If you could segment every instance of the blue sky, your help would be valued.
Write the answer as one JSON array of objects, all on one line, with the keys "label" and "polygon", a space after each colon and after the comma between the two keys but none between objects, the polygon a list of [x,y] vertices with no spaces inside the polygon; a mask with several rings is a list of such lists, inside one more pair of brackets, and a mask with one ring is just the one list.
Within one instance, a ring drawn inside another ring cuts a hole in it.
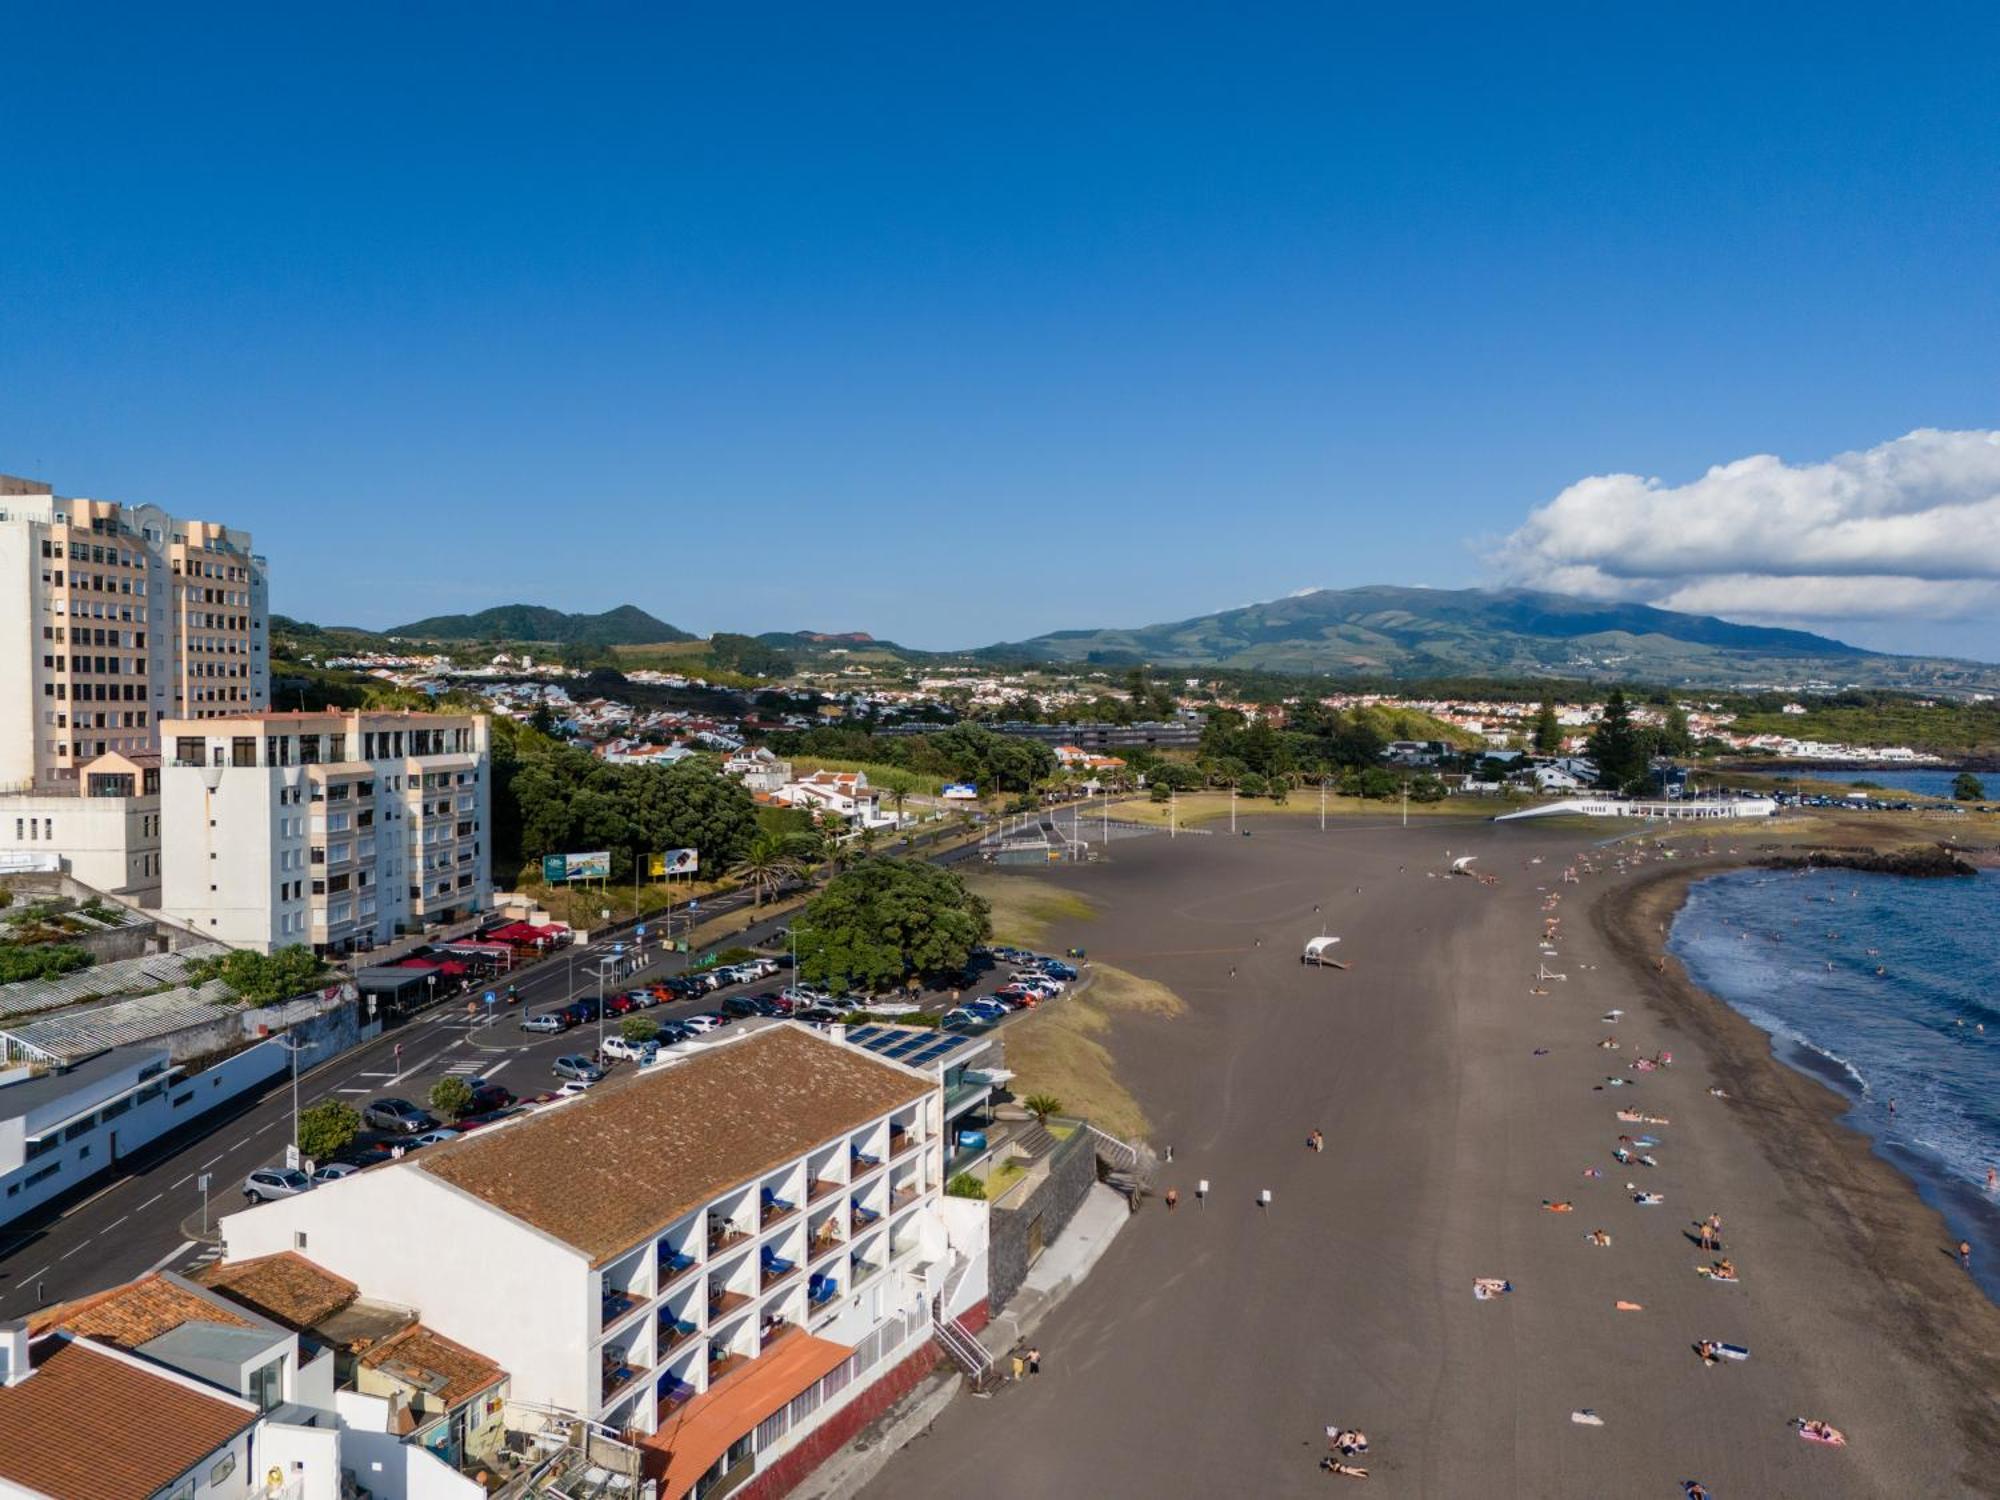
[{"label": "blue sky", "polygon": [[[1139,624],[1325,585],[1553,580],[1802,623],[1873,644],[1994,656],[2000,526],[1965,559],[1795,560],[1763,544],[1749,580],[1679,573],[1612,579],[1583,534],[1630,486],[1529,518],[1589,475],[1638,475],[1675,488],[1751,455],[1776,454],[1807,496],[1798,529],[1842,524],[1854,497],[1813,468],[1928,428],[1969,435],[2000,427],[2000,89],[1990,8],[1722,7],[1620,15],[1615,7],[1016,6],[970,18],[936,6],[777,6],[197,8],[17,8],[5,24],[11,98],[0,142],[0,470],[252,527],[282,613],[366,625],[517,600],[588,609],[630,600],[687,629],[864,629],[922,646],[974,645],[1070,625]],[[1984,518],[2000,486],[1975,450],[1947,485],[1886,502]],[[1701,498],[1724,553],[1770,491],[1724,487]]]}]

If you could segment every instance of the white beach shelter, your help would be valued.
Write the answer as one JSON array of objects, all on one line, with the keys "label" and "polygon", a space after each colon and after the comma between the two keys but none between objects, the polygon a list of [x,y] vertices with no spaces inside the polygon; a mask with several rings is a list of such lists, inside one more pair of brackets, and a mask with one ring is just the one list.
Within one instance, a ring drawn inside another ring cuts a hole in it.
[{"label": "white beach shelter", "polygon": [[1316,965],[1330,965],[1334,962],[1331,949],[1341,941],[1340,937],[1321,935],[1308,941],[1301,956],[1301,963]]}]

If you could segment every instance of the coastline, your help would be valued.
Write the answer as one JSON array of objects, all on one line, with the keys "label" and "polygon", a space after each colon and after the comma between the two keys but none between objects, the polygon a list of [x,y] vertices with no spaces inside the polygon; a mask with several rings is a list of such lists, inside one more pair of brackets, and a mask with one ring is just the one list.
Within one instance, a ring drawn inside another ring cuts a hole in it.
[{"label": "coastline", "polygon": [[1730,1095],[1727,1104],[1768,1162],[1794,1190],[1796,1206],[1828,1242],[1843,1246],[1851,1263],[1871,1276],[1892,1315],[1877,1320],[1879,1337],[1894,1341],[1913,1362],[1952,1374],[1953,1419],[1975,1451],[1992,1452],[2000,1442],[2000,1416],[1989,1395],[2000,1386],[2000,1309],[1956,1264],[1948,1249],[1957,1239],[1911,1179],[1877,1152],[1870,1137],[1842,1122],[1852,1101],[1834,1086],[1789,1066],[1776,1055],[1770,1035],[1691,980],[1676,957],[1666,953],[1665,970],[1655,968],[1668,930],[1693,882],[1759,862],[1735,856],[1640,875],[1610,888],[1591,906],[1594,928],[1628,972],[1635,990],[1666,1029],[1689,1035],[1706,1055],[1716,1083]]}]

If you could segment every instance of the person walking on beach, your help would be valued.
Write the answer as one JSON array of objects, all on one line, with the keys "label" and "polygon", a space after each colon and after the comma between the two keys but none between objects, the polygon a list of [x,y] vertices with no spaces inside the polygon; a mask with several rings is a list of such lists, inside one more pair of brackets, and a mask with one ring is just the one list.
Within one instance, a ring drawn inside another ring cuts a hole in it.
[{"label": "person walking on beach", "polygon": [[1257,1202],[1260,1209],[1268,1209],[1272,1200],[1272,1192],[1268,1188],[1260,1191]]},{"label": "person walking on beach", "polygon": [[1316,1128],[1309,1132],[1306,1142],[1308,1149],[1317,1153],[1323,1151],[1324,1138],[1322,1132]]},{"label": "person walking on beach", "polygon": [[1958,1253],[1962,1268],[1969,1272],[1971,1266],[1972,1248],[1968,1240],[1961,1240],[1958,1247]]},{"label": "person walking on beach", "polygon": [[1169,1187],[1164,1196],[1165,1205],[1170,1212],[1176,1209],[1179,1199],[1178,1188]]},{"label": "person walking on beach", "polygon": [[1041,1355],[1038,1346],[1032,1346],[1026,1351],[1027,1368],[1030,1376],[1038,1376],[1041,1372]]},{"label": "person walking on beach", "polygon": [[1209,1183],[1207,1179],[1199,1179],[1195,1193],[1198,1208],[1205,1206],[1205,1199],[1209,1190]]}]

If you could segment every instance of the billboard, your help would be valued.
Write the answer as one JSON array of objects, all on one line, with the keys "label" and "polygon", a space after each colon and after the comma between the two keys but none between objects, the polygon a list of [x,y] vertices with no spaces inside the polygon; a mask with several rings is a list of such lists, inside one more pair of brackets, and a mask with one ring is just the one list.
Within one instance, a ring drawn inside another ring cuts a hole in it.
[{"label": "billboard", "polygon": [[655,878],[679,875],[694,875],[699,869],[698,851],[693,848],[669,850],[650,857],[650,874]]},{"label": "billboard", "polygon": [[609,850],[581,853],[546,855],[542,859],[543,880],[549,885],[584,879],[609,879]]},{"label": "billboard", "polygon": [[946,800],[976,800],[978,796],[976,785],[968,783],[946,785],[942,791],[942,797]]}]

